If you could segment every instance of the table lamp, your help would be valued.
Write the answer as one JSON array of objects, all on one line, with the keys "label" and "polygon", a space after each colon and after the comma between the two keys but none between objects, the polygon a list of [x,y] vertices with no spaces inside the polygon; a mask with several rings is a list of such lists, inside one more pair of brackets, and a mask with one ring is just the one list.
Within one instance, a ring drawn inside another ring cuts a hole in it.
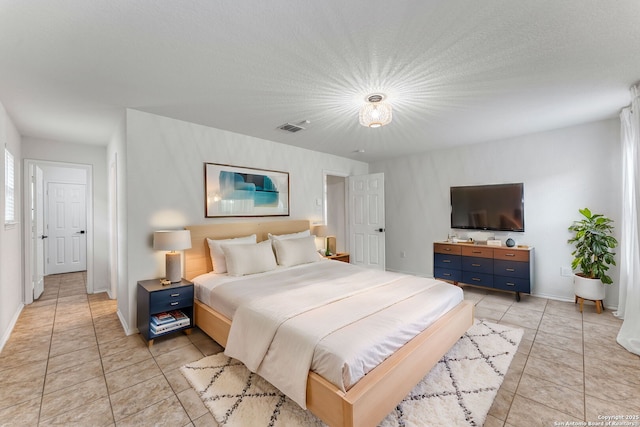
[{"label": "table lamp", "polygon": [[329,241],[327,233],[328,232],[327,227],[326,225],[320,224],[319,225],[315,225],[313,228],[313,233],[318,237],[324,238],[324,249],[325,247],[324,254],[325,256],[329,256],[331,255],[329,247]]},{"label": "table lamp", "polygon": [[157,250],[171,251],[166,254],[166,279],[172,283],[180,282],[182,277],[181,270],[181,255],[178,251],[191,248],[191,239],[189,230],[172,230],[168,231],[154,231],[153,248]]}]

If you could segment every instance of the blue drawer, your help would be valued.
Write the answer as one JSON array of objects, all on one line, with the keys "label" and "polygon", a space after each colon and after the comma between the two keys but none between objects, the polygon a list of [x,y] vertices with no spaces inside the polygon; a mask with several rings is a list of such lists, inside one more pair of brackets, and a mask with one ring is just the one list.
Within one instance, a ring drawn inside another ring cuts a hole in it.
[{"label": "blue drawer", "polygon": [[434,256],[434,268],[442,268],[454,270],[459,270],[461,267],[461,256],[457,255],[453,255],[436,253]]},{"label": "blue drawer", "polygon": [[467,284],[476,285],[480,286],[493,287],[493,274],[478,273],[474,272],[463,271],[463,277],[462,282]]},{"label": "blue drawer", "polygon": [[528,262],[523,262],[500,260],[494,260],[494,274],[503,276],[524,278],[528,278],[530,273],[529,269],[530,265]]},{"label": "blue drawer", "polygon": [[193,300],[194,296],[193,291],[193,286],[187,286],[183,287],[158,291],[150,293],[150,302],[149,313],[156,313],[187,307],[193,306]]},{"label": "blue drawer", "polygon": [[440,268],[436,267],[434,270],[434,276],[436,279],[440,279],[457,282],[461,282],[462,275],[460,270],[453,270],[444,268]]},{"label": "blue drawer", "polygon": [[477,273],[492,274],[494,270],[494,260],[489,258],[471,257],[462,257],[462,269],[465,271]]},{"label": "blue drawer", "polygon": [[528,278],[512,277],[498,276],[494,276],[494,288],[505,290],[518,292],[529,293],[530,295],[530,282]]}]

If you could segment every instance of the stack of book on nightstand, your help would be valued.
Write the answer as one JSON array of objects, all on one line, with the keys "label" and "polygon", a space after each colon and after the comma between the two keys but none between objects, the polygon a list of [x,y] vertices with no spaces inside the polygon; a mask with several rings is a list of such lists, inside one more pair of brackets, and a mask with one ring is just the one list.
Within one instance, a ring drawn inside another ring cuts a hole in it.
[{"label": "stack of book on nightstand", "polygon": [[151,316],[150,328],[152,333],[157,335],[187,326],[190,324],[190,318],[181,311],[179,310],[174,310],[174,311],[159,313]]}]

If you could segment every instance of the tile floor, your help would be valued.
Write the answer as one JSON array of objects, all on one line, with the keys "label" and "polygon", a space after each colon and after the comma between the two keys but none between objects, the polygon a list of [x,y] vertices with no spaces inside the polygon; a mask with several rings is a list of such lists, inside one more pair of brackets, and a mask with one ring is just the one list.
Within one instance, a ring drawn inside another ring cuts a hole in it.
[{"label": "tile floor", "polygon": [[[189,336],[179,333],[158,339],[150,350],[138,335],[125,336],[116,314],[116,303],[103,294],[86,295],[84,273],[47,276],[44,295],[32,305],[25,307],[9,340],[0,355],[0,425],[33,426],[40,425],[123,426],[165,425],[170,426],[216,426],[215,422],[196,394],[185,381],[178,369],[182,365],[220,351],[220,347],[197,329]],[[524,328],[525,335],[484,426],[552,426],[569,421],[598,421],[598,415],[640,415],[640,358],[625,351],[614,342],[620,323],[608,310],[599,316],[592,305],[586,305],[584,314],[579,313],[576,305],[527,296],[515,304],[512,295],[485,291],[467,287],[464,296],[476,303],[476,317]]]}]

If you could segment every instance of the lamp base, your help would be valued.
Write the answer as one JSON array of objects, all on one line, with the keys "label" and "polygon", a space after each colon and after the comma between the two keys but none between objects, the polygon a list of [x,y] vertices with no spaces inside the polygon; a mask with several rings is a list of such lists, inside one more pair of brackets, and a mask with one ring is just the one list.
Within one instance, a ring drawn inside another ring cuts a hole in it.
[{"label": "lamp base", "polygon": [[172,283],[181,282],[181,254],[178,252],[171,252],[166,254],[166,279]]}]

